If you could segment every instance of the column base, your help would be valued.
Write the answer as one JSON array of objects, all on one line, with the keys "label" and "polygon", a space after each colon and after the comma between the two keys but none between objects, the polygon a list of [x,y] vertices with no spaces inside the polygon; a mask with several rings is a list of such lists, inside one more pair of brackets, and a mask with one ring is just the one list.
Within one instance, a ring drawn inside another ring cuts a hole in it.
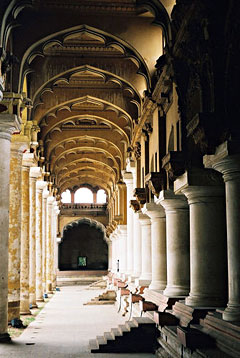
[{"label": "column base", "polygon": [[41,299],[37,299],[36,301],[37,303],[40,302],[44,302],[44,299],[42,297]]},{"label": "column base", "polygon": [[188,296],[189,294],[189,287],[183,286],[167,286],[163,292],[164,295],[168,297]]},{"label": "column base", "polygon": [[151,280],[138,278],[135,280],[135,285],[138,286],[149,286],[151,282]]},{"label": "column base", "polygon": [[222,307],[226,306],[226,299],[221,298],[217,297],[211,297],[192,295],[191,294],[185,299],[185,303],[187,306],[196,307]]},{"label": "column base", "polygon": [[222,315],[223,320],[227,321],[234,322],[240,321],[240,305],[236,305],[232,306],[229,304],[227,308],[224,311]]},{"label": "column base", "polygon": [[1,334],[0,335],[0,343],[7,343],[11,341],[10,335],[7,333],[3,333]]},{"label": "column base", "polygon": [[31,311],[29,310],[23,310],[25,311],[20,311],[20,315],[31,315]]},{"label": "column base", "polygon": [[155,280],[156,281],[152,281],[149,287],[149,289],[155,290],[159,290],[163,291],[166,287],[166,284],[168,283],[164,282]]}]

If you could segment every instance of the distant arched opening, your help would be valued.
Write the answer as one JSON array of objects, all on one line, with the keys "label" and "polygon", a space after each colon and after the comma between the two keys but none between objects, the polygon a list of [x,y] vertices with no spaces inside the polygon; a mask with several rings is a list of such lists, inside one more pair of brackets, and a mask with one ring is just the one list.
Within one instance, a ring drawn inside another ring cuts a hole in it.
[{"label": "distant arched opening", "polygon": [[75,192],[74,199],[74,203],[93,203],[93,193],[90,189],[83,187],[81,188],[80,188]]},{"label": "distant arched opening", "polygon": [[108,247],[105,238],[105,227],[100,223],[94,220],[83,218],[66,225],[63,230],[62,242],[59,245],[59,270],[106,270],[108,267]]}]

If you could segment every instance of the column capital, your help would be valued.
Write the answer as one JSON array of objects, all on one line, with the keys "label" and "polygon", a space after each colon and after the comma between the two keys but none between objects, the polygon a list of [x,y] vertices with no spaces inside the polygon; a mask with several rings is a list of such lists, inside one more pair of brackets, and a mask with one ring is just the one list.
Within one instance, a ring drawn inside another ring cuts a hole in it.
[{"label": "column capital", "polygon": [[164,208],[160,205],[155,204],[157,203],[151,202],[153,203],[147,203],[143,206],[142,211],[143,214],[145,214],[150,217],[151,221],[152,220],[160,218],[165,218],[165,212]]},{"label": "column capital", "polygon": [[143,226],[151,225],[151,221],[148,215],[147,215],[143,213],[139,213],[138,216],[139,221],[142,227]]},{"label": "column capital", "polygon": [[47,185],[43,191],[43,199],[47,199],[49,196],[49,191],[47,189]]},{"label": "column capital", "polygon": [[216,171],[212,169],[196,168],[192,168],[188,170],[174,182],[174,193],[177,194],[181,193],[183,189],[184,189],[190,186],[212,186],[221,185],[223,182],[221,174]]},{"label": "column capital", "polygon": [[127,162],[126,168],[127,172],[131,172],[133,174],[137,173],[136,172],[136,166],[135,161],[129,158],[128,157]]},{"label": "column capital", "polygon": [[37,190],[42,191],[47,187],[47,182],[46,182],[42,180],[37,180],[36,184],[36,188]]},{"label": "column capital", "polygon": [[209,203],[214,202],[216,201],[216,197],[223,197],[225,193],[224,186],[225,185],[219,185],[217,186],[190,186],[182,190],[183,194],[187,197],[189,205],[199,202],[201,203],[203,202],[202,198],[204,197],[204,202],[205,204]]},{"label": "column capital", "polygon": [[0,114],[0,138],[8,139],[9,140],[11,139],[11,135],[16,131],[20,131],[21,127],[21,122],[18,116],[13,114]]},{"label": "column capital", "polygon": [[240,143],[235,141],[227,141],[217,147],[216,151],[214,155],[205,155],[203,159],[204,166],[207,168],[212,168],[219,172],[223,174],[223,178],[225,182],[232,180],[240,180],[240,152],[239,154]]},{"label": "column capital", "polygon": [[188,210],[188,205],[187,198],[183,195],[177,194],[179,195],[174,194],[174,192],[170,190],[164,190],[160,192],[159,198],[156,202],[158,206],[159,205],[163,206],[165,210],[170,211],[178,209],[179,210]]},{"label": "column capital", "polygon": [[15,152],[23,155],[23,152],[28,149],[29,146],[25,136],[17,135],[13,135],[11,139],[11,153]]},{"label": "column capital", "polygon": [[129,172],[125,170],[122,171],[123,180],[126,185],[130,185],[133,184],[133,176],[132,172]]},{"label": "column capital", "polygon": [[39,167],[31,167],[30,170],[30,178],[35,178],[37,181],[37,178],[40,178],[42,174],[42,169]]},{"label": "column capital", "polygon": [[118,228],[120,232],[120,234],[123,234],[127,235],[127,225],[118,225]]},{"label": "column capital", "polygon": [[37,166],[37,163],[35,159],[34,153],[26,152],[24,154],[23,152],[23,157],[22,166],[25,167],[30,167],[28,168],[32,167]]},{"label": "column capital", "polygon": [[55,198],[52,196],[48,196],[47,200],[47,204],[49,205],[53,205],[54,204]]}]

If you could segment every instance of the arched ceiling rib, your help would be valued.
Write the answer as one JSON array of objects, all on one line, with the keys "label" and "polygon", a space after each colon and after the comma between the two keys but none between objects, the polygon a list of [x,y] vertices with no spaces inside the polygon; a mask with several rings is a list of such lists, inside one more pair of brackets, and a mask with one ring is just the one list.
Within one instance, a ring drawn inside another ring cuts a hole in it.
[{"label": "arched ceiling rib", "polygon": [[[51,0],[12,0],[3,18],[0,38],[1,44],[6,45],[9,32],[13,28],[11,42],[16,56],[19,60],[19,64],[15,64],[12,76],[12,91],[21,92],[24,80],[27,79],[28,96],[33,100],[31,119],[41,128],[38,136],[41,159],[46,166],[60,192],[66,189],[88,184],[104,188],[110,196],[117,181],[121,180],[121,170],[125,167],[127,148],[131,145],[132,133],[141,115],[144,91],[151,92],[151,82],[155,69],[156,60],[162,55],[162,28],[166,38],[170,38],[168,13],[172,5],[171,0],[130,0],[112,2],[108,0],[93,1]],[[14,30],[15,25],[21,25],[21,31]]]}]

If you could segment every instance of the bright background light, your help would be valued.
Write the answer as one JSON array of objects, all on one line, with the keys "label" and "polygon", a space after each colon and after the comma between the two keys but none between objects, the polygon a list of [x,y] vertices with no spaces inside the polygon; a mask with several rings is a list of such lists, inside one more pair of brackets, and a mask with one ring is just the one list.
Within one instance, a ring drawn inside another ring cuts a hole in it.
[{"label": "bright background light", "polygon": [[91,190],[87,188],[80,188],[75,192],[74,199],[74,203],[93,203],[93,194]]},{"label": "bright background light", "polygon": [[62,203],[71,203],[71,195],[70,190],[67,189],[66,191],[61,194],[61,199]]},{"label": "bright background light", "polygon": [[106,194],[104,190],[103,189],[99,189],[101,190],[98,190],[97,195],[97,203],[101,204],[102,203],[106,203]]}]

